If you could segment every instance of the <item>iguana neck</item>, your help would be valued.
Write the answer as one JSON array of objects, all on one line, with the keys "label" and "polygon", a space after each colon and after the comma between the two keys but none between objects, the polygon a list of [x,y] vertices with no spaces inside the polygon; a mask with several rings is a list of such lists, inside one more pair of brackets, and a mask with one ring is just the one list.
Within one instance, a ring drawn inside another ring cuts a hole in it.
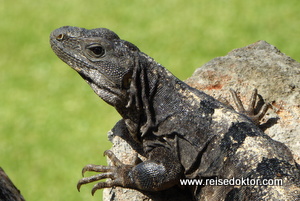
[{"label": "iguana neck", "polygon": [[154,128],[156,123],[156,119],[155,108],[159,108],[157,104],[164,105],[163,99],[159,102],[155,101],[156,94],[160,92],[164,89],[170,93],[174,93],[174,88],[169,86],[175,86],[172,84],[168,85],[169,81],[176,82],[182,82],[174,76],[166,69],[150,57],[143,53],[139,52],[139,53],[136,57],[136,62],[132,77],[130,88],[128,90],[128,102],[125,107],[121,105],[115,107],[123,118],[129,130],[132,134],[134,138],[138,140],[149,132]]}]

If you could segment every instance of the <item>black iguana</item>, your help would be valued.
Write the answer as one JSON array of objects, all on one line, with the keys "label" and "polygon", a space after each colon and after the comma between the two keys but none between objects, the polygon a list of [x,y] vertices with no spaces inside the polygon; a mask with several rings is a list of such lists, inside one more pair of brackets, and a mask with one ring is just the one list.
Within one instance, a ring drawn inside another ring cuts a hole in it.
[{"label": "black iguana", "polygon": [[143,147],[147,160],[135,165],[125,165],[110,151],[104,152],[113,162],[116,166],[88,165],[84,167],[83,172],[88,171],[100,172],[100,174],[81,179],[78,184],[78,189],[83,184],[107,178],[112,178],[110,180],[97,183],[92,190],[93,193],[98,189],[116,186],[154,192],[163,190],[179,184],[180,179],[230,179],[234,178],[245,179],[282,179],[284,186],[230,185],[212,185],[190,186],[188,189],[194,200],[293,200],[300,199],[300,171],[289,149],[283,144],[273,140],[262,132],[249,118],[242,114],[237,112],[201,91],[194,89],[178,79],[157,62],[142,52],[133,44],[119,38],[117,34],[105,28],[101,28],[89,30],[75,27],[61,27],[51,33],[50,40],[53,51],[65,62],[80,74],[83,79],[88,83],[98,96],[111,105],[119,112],[127,129],[135,141]]}]

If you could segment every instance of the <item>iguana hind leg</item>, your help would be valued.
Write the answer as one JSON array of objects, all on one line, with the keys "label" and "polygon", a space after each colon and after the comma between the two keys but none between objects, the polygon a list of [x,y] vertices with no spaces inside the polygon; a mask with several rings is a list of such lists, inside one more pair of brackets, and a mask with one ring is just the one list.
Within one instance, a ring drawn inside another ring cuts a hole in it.
[{"label": "iguana hind leg", "polygon": [[258,96],[257,89],[254,89],[249,100],[249,104],[247,109],[245,109],[241,100],[238,96],[236,92],[232,89],[230,89],[230,92],[233,99],[233,101],[237,109],[237,111],[248,116],[255,124],[259,126],[260,124],[260,120],[263,118],[267,111],[270,106],[270,104],[268,103],[263,103],[263,104],[259,110],[260,111],[256,112],[257,108],[258,110],[257,99]]}]

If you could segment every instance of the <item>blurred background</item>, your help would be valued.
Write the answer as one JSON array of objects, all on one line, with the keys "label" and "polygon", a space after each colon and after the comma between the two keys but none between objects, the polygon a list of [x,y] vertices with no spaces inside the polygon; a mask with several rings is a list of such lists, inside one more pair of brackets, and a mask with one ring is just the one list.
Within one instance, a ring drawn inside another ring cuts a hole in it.
[{"label": "blurred background", "polygon": [[122,38],[135,44],[144,52],[166,67],[174,74],[183,80],[191,76],[196,68],[216,57],[225,55],[233,49],[242,47],[260,40],[265,40],[300,62],[300,12],[300,0],[283,1],[279,0],[253,0],[249,1],[231,0],[174,0],[156,1],[136,0],[128,1],[106,0],[51,0],[16,0],[12,1],[0,0],[0,103],[0,164],[27,200],[101,200],[101,191],[91,197],[90,190],[93,185],[83,186],[80,194],[77,192],[76,185],[81,176],[81,168],[88,163],[105,164],[106,160],[102,152],[111,146],[106,136],[107,131],[121,118],[116,111],[97,97],[90,88],[76,73],[56,57],[49,46],[49,33],[60,26],[68,25],[89,28],[105,27],[114,31]]}]

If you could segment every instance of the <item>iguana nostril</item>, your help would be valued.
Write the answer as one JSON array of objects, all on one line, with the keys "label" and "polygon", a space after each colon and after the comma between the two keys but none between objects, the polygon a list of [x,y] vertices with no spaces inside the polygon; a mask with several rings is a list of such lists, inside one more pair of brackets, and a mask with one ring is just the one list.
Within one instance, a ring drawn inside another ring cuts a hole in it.
[{"label": "iguana nostril", "polygon": [[65,35],[64,34],[60,34],[55,38],[59,41],[63,40],[63,39]]}]

